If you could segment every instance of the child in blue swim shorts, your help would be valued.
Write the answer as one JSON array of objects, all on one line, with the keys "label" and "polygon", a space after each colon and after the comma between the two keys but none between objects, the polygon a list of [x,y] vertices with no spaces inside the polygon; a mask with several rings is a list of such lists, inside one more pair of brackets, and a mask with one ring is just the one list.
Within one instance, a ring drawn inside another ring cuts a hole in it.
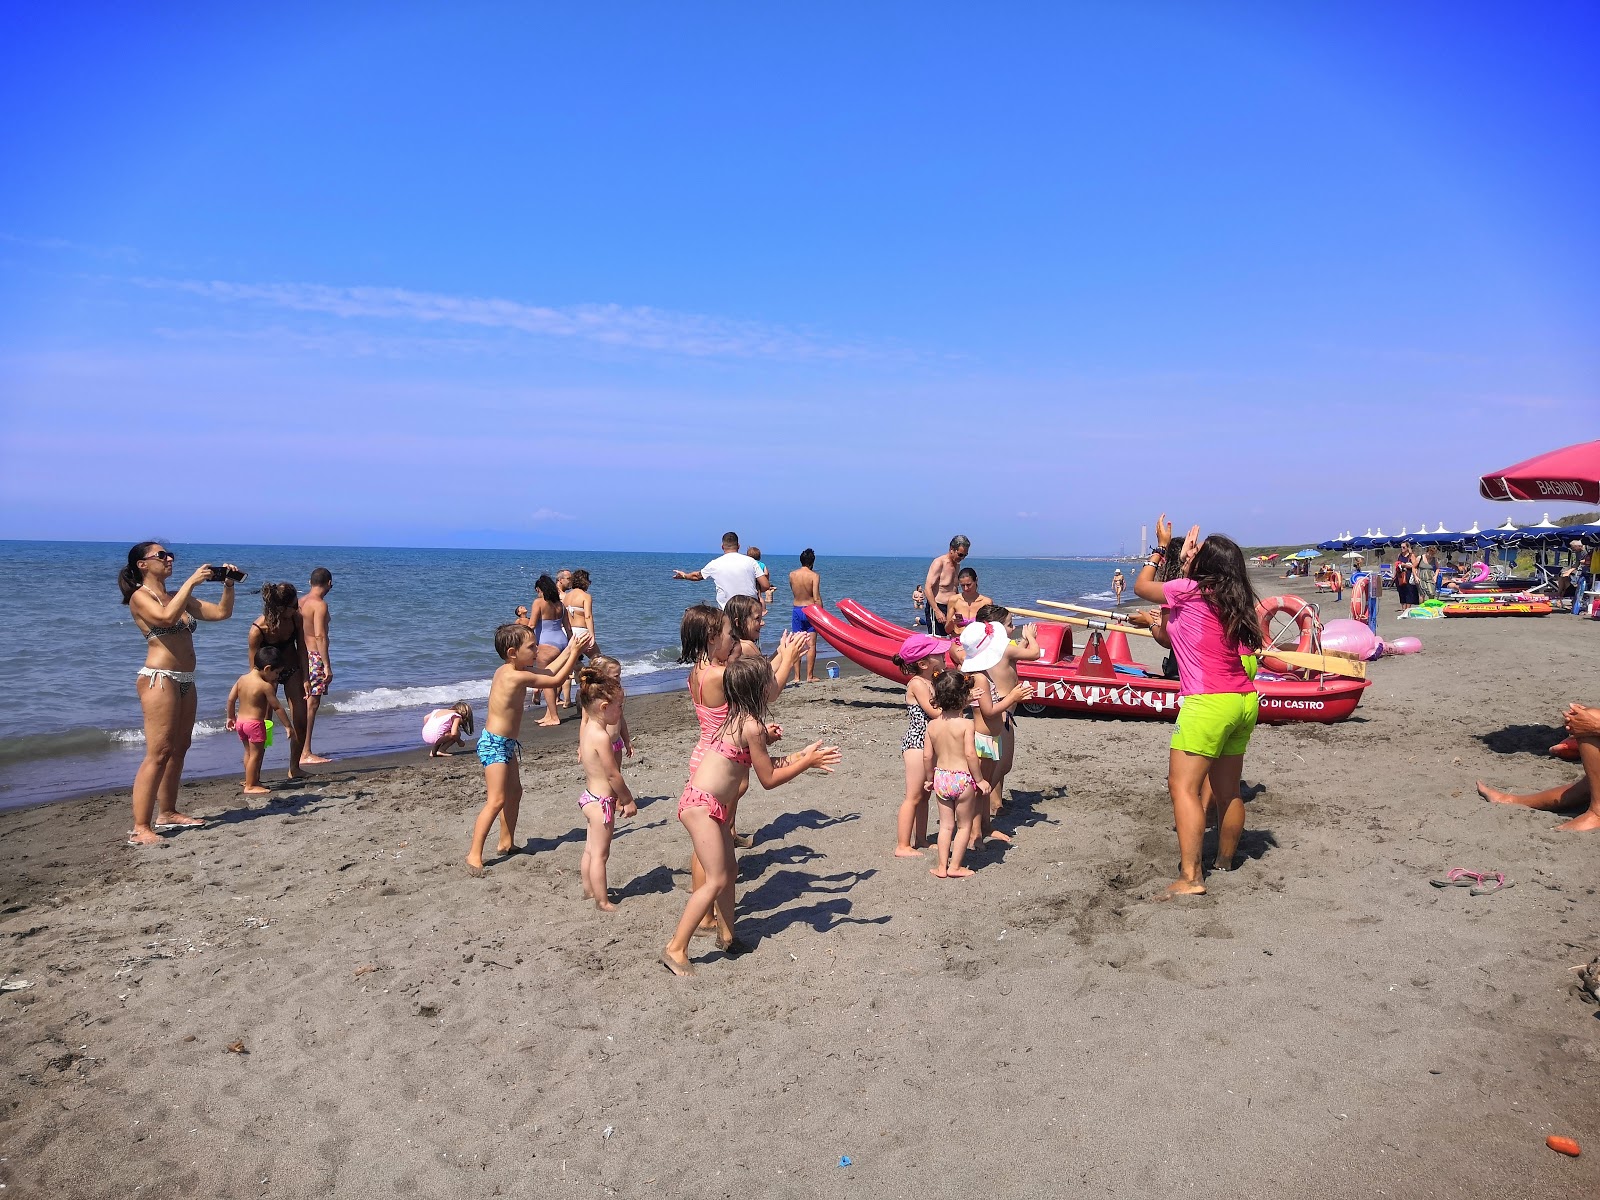
[{"label": "child in blue swim shorts", "polygon": [[495,633],[495,648],[503,661],[492,679],[485,725],[477,744],[478,756],[485,769],[487,800],[476,819],[467,861],[468,872],[475,877],[483,876],[483,851],[488,834],[498,817],[502,825],[498,853],[505,856],[515,851],[515,828],[522,792],[519,768],[520,730],[528,688],[557,688],[567,679],[590,635],[577,629],[566,647],[545,669],[535,668],[537,641],[534,629],[513,623],[500,626]]}]

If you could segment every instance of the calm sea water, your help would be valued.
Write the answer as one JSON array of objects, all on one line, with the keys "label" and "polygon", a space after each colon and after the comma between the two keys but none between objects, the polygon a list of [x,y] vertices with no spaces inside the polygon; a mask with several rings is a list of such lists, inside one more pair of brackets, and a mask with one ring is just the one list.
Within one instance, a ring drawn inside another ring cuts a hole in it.
[{"label": "calm sea water", "polygon": [[[418,745],[421,714],[465,698],[480,708],[496,665],[491,632],[533,597],[533,579],[563,566],[590,570],[600,647],[623,663],[625,685],[634,692],[683,688],[687,670],[676,663],[677,630],[683,607],[714,595],[711,584],[674,582],[672,568],[697,569],[716,555],[715,549],[672,554],[200,545],[166,543],[179,556],[174,578],[183,579],[198,563],[232,561],[250,573],[231,621],[202,624],[196,634],[200,710],[185,776],[194,777],[239,771],[239,742],[223,728],[223,705],[234,680],[247,669],[247,630],[261,603],[248,588],[287,579],[303,591],[311,568],[324,565],[336,576],[330,603],[335,686],[320,710],[316,749],[334,755],[382,753]],[[128,548],[123,544],[0,541],[0,567],[12,585],[0,593],[0,627],[6,631],[0,657],[9,703],[0,708],[0,808],[129,784],[142,752],[143,733],[133,674],[143,662],[144,642],[119,599],[115,578]],[[984,591],[1001,602],[1026,605],[1039,598],[1109,602],[1111,562],[974,559]],[[923,578],[931,556],[818,558],[825,603],[847,596],[910,626],[910,593]],[[779,592],[769,623],[769,642],[788,624],[787,576],[798,558],[770,554],[766,560]],[[287,751],[281,742],[268,752],[268,771],[282,770]],[[213,598],[221,587],[202,585],[201,594]]]}]

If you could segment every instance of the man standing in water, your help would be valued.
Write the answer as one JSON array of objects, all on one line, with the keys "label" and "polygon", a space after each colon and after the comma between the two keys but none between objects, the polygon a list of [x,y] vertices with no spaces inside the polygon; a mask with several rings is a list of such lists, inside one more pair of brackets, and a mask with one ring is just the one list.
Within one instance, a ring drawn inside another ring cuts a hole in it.
[{"label": "man standing in water", "polygon": [[698,571],[688,572],[674,569],[673,578],[679,580],[697,581],[711,579],[716,585],[716,603],[719,608],[725,607],[727,600],[736,595],[744,595],[758,599],[763,591],[771,588],[771,580],[754,559],[740,553],[740,542],[737,533],[731,531],[724,534],[722,540],[722,555],[708,563]]},{"label": "man standing in water", "polygon": [[[816,640],[815,628],[802,609],[807,605],[821,605],[820,590],[820,576],[814,569],[815,551],[808,547],[799,555],[801,567],[789,574],[793,605],[791,616],[791,631],[807,635],[805,682],[815,682]],[[799,657],[795,663],[795,682],[801,682]]]},{"label": "man standing in water", "polygon": [[[327,763],[330,759],[313,753],[312,736],[321,699],[328,692],[333,676],[329,651],[329,611],[325,598],[333,585],[332,574],[327,568],[319,567],[311,571],[309,593],[299,601],[307,651],[308,671],[304,686],[306,690],[306,730],[300,762],[305,763]],[[297,680],[287,686],[297,686]]]},{"label": "man standing in water", "polygon": [[970,539],[958,534],[950,540],[948,552],[935,559],[931,564],[924,583],[924,601],[930,633],[936,634],[947,629],[949,618],[949,606],[957,593],[957,579],[961,564],[970,551]]}]

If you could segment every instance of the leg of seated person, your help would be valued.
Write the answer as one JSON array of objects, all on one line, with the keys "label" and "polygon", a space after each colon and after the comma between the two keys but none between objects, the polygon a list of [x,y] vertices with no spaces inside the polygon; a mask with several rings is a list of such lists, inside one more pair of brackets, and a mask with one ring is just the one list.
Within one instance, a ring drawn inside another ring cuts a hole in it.
[{"label": "leg of seated person", "polygon": [[1585,776],[1569,786],[1548,789],[1532,794],[1519,795],[1490,788],[1480,781],[1477,786],[1478,793],[1490,802],[1519,805],[1542,811],[1570,811],[1585,809],[1579,815],[1556,828],[1568,831],[1600,830],[1600,787],[1595,786],[1600,779],[1600,738],[1584,737],[1579,740],[1580,757],[1585,769]]}]

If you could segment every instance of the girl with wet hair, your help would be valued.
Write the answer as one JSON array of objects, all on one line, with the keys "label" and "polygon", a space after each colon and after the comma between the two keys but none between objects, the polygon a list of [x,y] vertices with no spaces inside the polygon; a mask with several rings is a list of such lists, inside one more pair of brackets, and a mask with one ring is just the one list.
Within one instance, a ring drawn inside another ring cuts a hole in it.
[{"label": "girl with wet hair", "polygon": [[[1180,848],[1180,873],[1167,890],[1171,895],[1194,895],[1206,892],[1201,859],[1208,800],[1214,797],[1218,815],[1218,851],[1214,871],[1231,870],[1246,817],[1238,789],[1244,756],[1257,719],[1259,698],[1245,656],[1259,650],[1263,641],[1256,609],[1257,599],[1248,578],[1243,553],[1233,540],[1217,533],[1201,541],[1197,524],[1180,545],[1178,577],[1162,583],[1156,575],[1166,564],[1167,550],[1156,549],[1135,580],[1136,595],[1162,605],[1161,633],[1177,659],[1182,705],[1170,744],[1168,780]],[[1157,524],[1158,545],[1170,546],[1172,528],[1163,513]]]},{"label": "girl with wet hair", "polygon": [[723,610],[730,620],[733,633],[739,644],[740,655],[762,657],[760,640],[765,618],[763,607],[760,601],[753,596],[737,595],[729,598]]},{"label": "girl with wet hair", "polygon": [[264,584],[260,590],[263,603],[262,615],[250,627],[248,641],[249,660],[253,667],[255,652],[264,645],[278,648],[280,664],[275,686],[282,685],[285,706],[291,717],[288,779],[304,778],[303,761],[324,762],[328,760],[306,756],[304,752],[309,680],[309,662],[297,590],[290,582]]},{"label": "girl with wet hair", "polygon": [[176,558],[160,541],[145,541],[132,546],[118,575],[118,591],[146,645],[146,657],[136,677],[136,688],[144,719],[145,753],[134,782],[132,794],[133,827],[126,838],[129,845],[142,846],[162,843],[161,830],[204,825],[206,821],[181,813],[176,806],[185,758],[191,742],[198,700],[194,679],[196,657],[192,634],[198,621],[222,621],[232,616],[236,582],[244,576],[231,564],[223,564],[221,603],[202,601],[195,594],[198,586],[218,578],[211,564],[203,564],[173,592],[168,589]]},{"label": "girl with wet hair", "polygon": [[773,789],[813,767],[828,771],[841,760],[838,749],[816,741],[797,753],[776,760],[769,754],[769,727],[766,721],[773,670],[763,658],[739,658],[728,664],[722,677],[728,710],[679,800],[678,816],[692,839],[696,859],[703,865],[704,877],[695,884],[673,936],[660,956],[661,964],[681,978],[695,973],[688,954],[691,941],[709,914],[714,916],[718,948],[731,957],[745,952],[750,948],[734,936],[734,848],[727,806],[747,787],[752,769],[764,788]]}]

